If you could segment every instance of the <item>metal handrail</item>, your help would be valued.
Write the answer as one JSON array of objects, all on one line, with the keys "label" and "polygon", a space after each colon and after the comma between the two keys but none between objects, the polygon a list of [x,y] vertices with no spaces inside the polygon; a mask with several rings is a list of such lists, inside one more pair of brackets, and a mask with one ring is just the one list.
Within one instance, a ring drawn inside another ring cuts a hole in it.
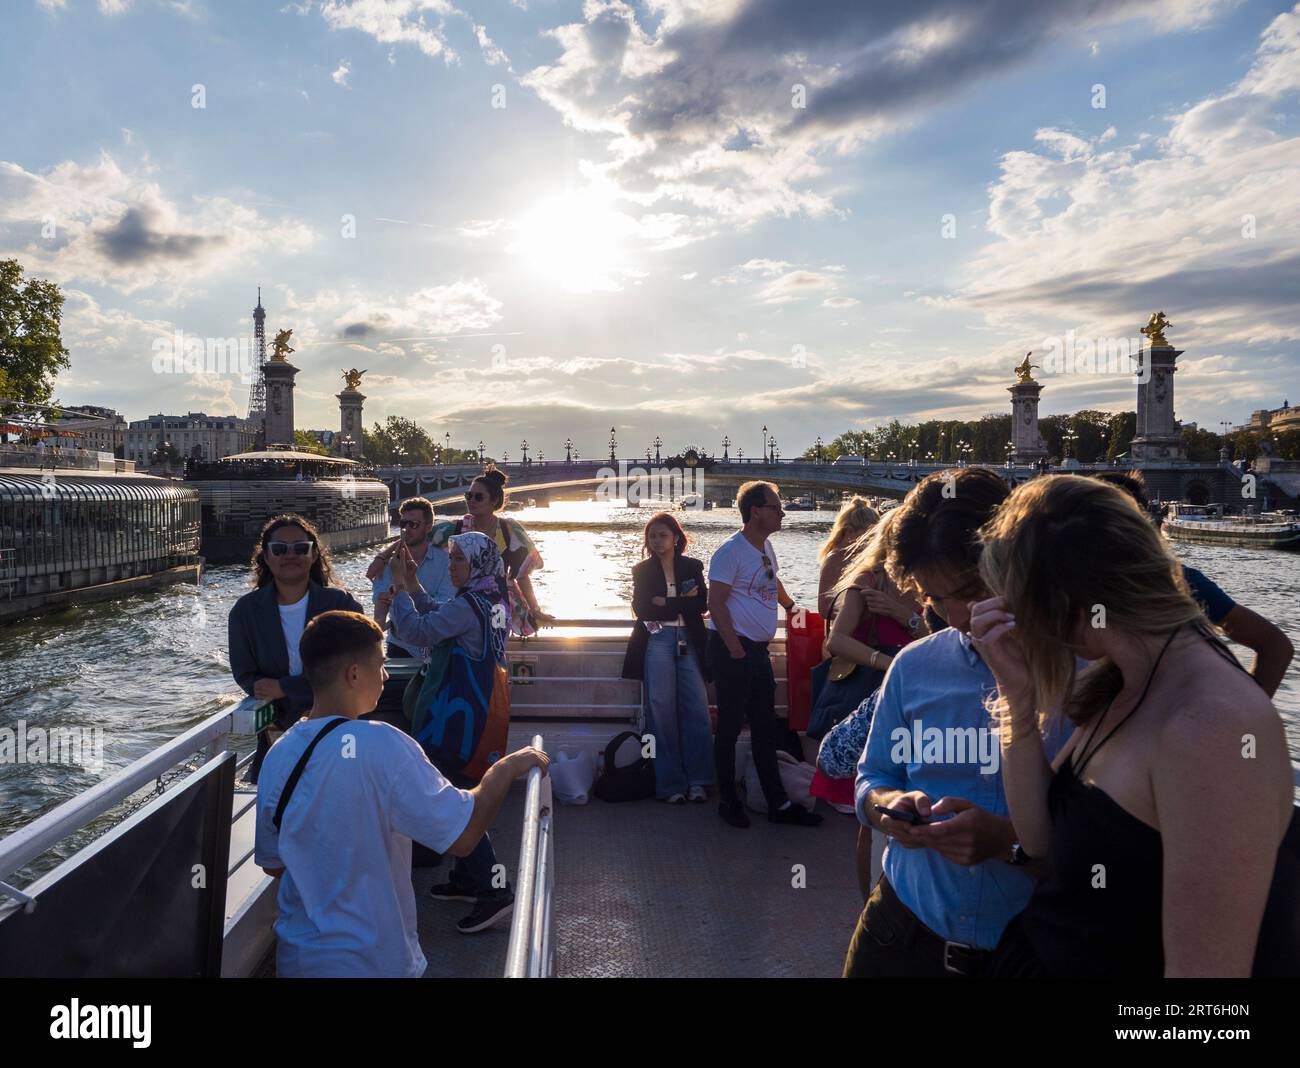
[{"label": "metal handrail", "polygon": [[[553,885],[553,808],[549,778],[544,778],[540,768],[534,768],[528,773],[515,907],[509,938],[505,978],[550,978],[553,968],[551,936]],[[543,738],[537,734],[531,744],[536,748],[543,749]]]},{"label": "metal handrail", "polygon": [[260,710],[270,703],[254,698],[246,698],[213,715],[159,748],[150,752],[78,796],[72,798],[0,840],[0,880],[4,880],[138,791],[150,785],[198,751],[204,749],[209,759],[227,748],[230,734],[252,733]]}]

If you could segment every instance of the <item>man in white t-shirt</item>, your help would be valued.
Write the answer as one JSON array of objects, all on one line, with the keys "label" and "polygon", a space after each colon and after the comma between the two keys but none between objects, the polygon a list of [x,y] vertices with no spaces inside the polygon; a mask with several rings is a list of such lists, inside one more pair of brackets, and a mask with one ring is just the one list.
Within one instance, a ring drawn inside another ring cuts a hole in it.
[{"label": "man in white t-shirt", "polygon": [[768,536],[780,529],[783,513],[777,487],[769,482],[749,482],[741,487],[737,499],[744,527],[712,554],[708,571],[709,655],[714,677],[718,711],[714,756],[720,795],[719,815],[729,824],[742,829],[750,825],[735,788],[735,745],[746,716],[750,720],[752,757],[768,807],[770,821],[806,826],[820,825],[822,817],[791,803],[780,781],[776,751],[775,681],[767,645],[776,634],[778,602],[790,615],[795,603],[779,581],[776,555]]},{"label": "man in white t-shirt", "polygon": [[374,707],[385,681],[383,632],[374,621],[356,612],[328,611],[314,618],[304,631],[300,655],[316,701],[310,715],[292,726],[267,753],[258,782],[255,860],[269,875],[280,876],[276,974],[287,977],[420,977],[427,963],[419,945],[411,870],[412,839],[454,856],[468,856],[494,819],[512,782],[537,766],[545,771],[549,758],[538,749],[524,748],[496,762],[472,790],[457,790],[430,763],[418,743],[389,724],[356,718]]}]

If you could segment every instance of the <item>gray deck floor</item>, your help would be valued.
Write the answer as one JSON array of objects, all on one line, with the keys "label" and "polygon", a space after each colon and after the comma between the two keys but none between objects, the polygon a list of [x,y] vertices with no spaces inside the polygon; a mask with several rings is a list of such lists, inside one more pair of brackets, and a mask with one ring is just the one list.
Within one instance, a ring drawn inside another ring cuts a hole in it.
[{"label": "gray deck floor", "polygon": [[[777,827],[755,812],[750,830],[731,829],[718,818],[716,802],[671,807],[655,800],[614,805],[595,800],[584,806],[559,806],[555,818],[555,958],[558,977],[837,977],[862,903],[854,868],[857,821],[819,804],[825,822],[818,828]],[[470,908],[466,903],[432,901],[426,888],[446,878],[447,865],[415,871],[421,942],[429,962],[428,976],[501,976],[508,937],[505,929],[465,937],[455,930],[455,921]],[[518,858],[523,791],[517,784],[497,821],[492,837],[500,861],[508,866],[513,880]],[[794,865],[803,865],[805,887],[796,889]]]}]

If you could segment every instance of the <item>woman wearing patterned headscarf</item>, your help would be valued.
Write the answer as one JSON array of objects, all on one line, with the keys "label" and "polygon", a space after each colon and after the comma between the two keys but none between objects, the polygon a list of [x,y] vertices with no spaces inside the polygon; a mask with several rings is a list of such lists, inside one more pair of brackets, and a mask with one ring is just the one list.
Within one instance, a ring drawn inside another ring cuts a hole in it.
[{"label": "woman wearing patterned headscarf", "polygon": [[[403,545],[393,559],[394,594],[388,620],[394,634],[404,645],[426,647],[429,651],[425,667],[408,688],[405,703],[412,733],[432,762],[456,787],[471,787],[505,750],[509,718],[508,681],[504,666],[510,614],[505,567],[497,546],[483,533],[473,532],[453,536],[449,542],[449,574],[458,596],[439,607],[423,592],[416,576],[417,566]],[[474,908],[457,926],[462,933],[474,933],[508,920],[515,900],[509,885],[493,887],[496,855],[486,834],[470,856],[455,860],[449,882],[431,887],[435,899],[474,901]]]}]

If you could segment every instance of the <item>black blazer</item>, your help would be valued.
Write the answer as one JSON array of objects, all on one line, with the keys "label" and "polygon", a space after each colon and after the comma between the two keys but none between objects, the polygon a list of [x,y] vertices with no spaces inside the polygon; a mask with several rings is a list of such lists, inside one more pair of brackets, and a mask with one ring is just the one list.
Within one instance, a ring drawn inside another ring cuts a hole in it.
[{"label": "black blazer", "polygon": [[[640,621],[649,620],[673,623],[681,615],[695,650],[706,681],[711,679],[707,650],[707,634],[701,615],[707,611],[707,587],[703,562],[683,555],[676,558],[674,570],[678,590],[687,579],[695,579],[699,594],[667,598],[667,581],[658,559],[652,556],[636,564],[632,570],[634,584],[632,606],[638,622],[629,639],[622,674],[622,678],[643,679],[645,658],[649,634]],[[662,607],[652,604],[652,599],[657,596],[664,597],[667,603]]]},{"label": "black blazer", "polygon": [[[257,678],[277,678],[287,697],[276,702],[276,725],[287,726],[311,709],[314,698],[305,674],[290,675],[288,650],[280,620],[274,581],[243,595],[231,609],[228,624],[228,643],[232,675],[244,691],[251,696]],[[328,610],[346,610],[368,615],[363,608],[346,590],[335,587],[323,587],[312,580],[309,585],[306,622]]]}]

